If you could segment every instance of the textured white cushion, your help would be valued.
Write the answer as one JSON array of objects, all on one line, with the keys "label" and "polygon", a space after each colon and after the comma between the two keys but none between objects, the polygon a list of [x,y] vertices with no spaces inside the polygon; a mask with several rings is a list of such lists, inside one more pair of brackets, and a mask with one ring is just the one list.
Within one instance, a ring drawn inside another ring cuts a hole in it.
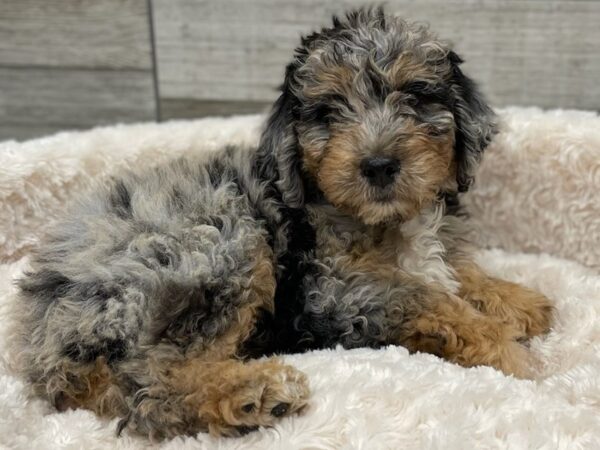
[{"label": "textured white cushion", "polygon": [[486,153],[478,174],[475,189],[465,197],[465,201],[481,234],[481,243],[494,247],[499,247],[512,251],[543,252],[570,259],[600,270],[600,117],[592,112],[558,110],[545,112],[534,108],[511,108],[501,111],[503,132],[499,134]]},{"label": "textured white cushion", "polygon": [[[163,448],[332,448],[540,448],[592,448],[600,442],[600,274],[600,120],[594,113],[511,108],[500,112],[505,126],[484,159],[475,189],[464,198],[472,213],[472,220],[480,226],[479,243],[504,248],[478,252],[479,262],[493,274],[528,285],[543,292],[557,304],[557,321],[549,336],[532,340],[531,348],[541,361],[536,381],[515,380],[487,367],[465,369],[424,354],[410,355],[402,348],[321,351],[284,358],[309,374],[314,395],[305,416],[286,419],[275,428],[262,430],[239,439],[215,439],[205,435],[162,443]],[[8,309],[15,296],[12,280],[26,267],[28,253],[49,222],[62,214],[69,199],[103,175],[121,168],[153,164],[187,152],[213,151],[225,143],[255,144],[262,116],[108,127],[84,132],[65,133],[22,143],[0,142],[0,448],[144,448],[148,443],[143,438],[114,437],[115,423],[99,419],[87,411],[56,412],[44,401],[26,398],[23,383],[11,371],[9,354]]]}]

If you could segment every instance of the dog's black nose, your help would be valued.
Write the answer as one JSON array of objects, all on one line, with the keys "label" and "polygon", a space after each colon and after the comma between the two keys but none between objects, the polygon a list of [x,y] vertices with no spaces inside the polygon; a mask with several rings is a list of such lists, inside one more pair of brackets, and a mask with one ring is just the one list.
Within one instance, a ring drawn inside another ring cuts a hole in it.
[{"label": "dog's black nose", "polygon": [[362,174],[372,186],[376,186],[382,188],[392,183],[400,169],[399,161],[395,159],[383,157],[374,157],[372,158],[365,158],[361,163],[360,168]]}]

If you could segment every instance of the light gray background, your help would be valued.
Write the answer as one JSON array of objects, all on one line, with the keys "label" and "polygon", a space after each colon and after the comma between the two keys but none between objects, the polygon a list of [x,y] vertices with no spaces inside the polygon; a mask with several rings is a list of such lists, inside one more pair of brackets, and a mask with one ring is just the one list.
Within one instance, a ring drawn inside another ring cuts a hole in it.
[{"label": "light gray background", "polygon": [[[353,0],[320,1],[312,0],[0,0],[0,139],[35,137],[62,129],[85,128],[102,124],[263,111],[276,96],[275,88],[281,82],[283,70],[302,34],[329,23],[331,15],[366,2]],[[478,80],[494,105],[535,105],[547,108],[600,109],[600,0],[391,0],[386,3],[389,10],[415,20],[428,22],[440,36],[453,42],[458,52],[466,59],[465,70]]]}]

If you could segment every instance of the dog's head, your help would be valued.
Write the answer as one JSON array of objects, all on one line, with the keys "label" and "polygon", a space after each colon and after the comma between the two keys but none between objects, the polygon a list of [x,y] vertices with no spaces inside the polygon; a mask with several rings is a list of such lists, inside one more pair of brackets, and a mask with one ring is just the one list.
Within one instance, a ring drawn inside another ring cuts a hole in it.
[{"label": "dog's head", "polygon": [[385,14],[381,8],[360,10],[349,13],[343,21],[334,18],[332,27],[304,38],[286,72],[281,95],[275,104],[260,143],[265,174],[275,179],[284,200],[290,207],[302,206],[307,184],[315,184],[328,202],[367,224],[410,219],[442,193],[465,191],[469,188],[481,154],[495,132],[494,115],[473,83],[458,67],[463,60],[423,27]]}]

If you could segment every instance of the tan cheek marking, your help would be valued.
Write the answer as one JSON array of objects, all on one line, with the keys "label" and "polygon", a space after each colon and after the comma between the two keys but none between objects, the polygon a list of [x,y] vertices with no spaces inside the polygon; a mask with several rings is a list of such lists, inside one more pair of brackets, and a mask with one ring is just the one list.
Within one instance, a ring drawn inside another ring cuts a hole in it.
[{"label": "tan cheek marking", "polygon": [[453,139],[449,132],[448,136],[434,138],[422,133],[424,132],[414,125],[409,125],[407,132],[411,137],[403,146],[403,153],[400,158],[405,162],[404,166],[407,171],[405,175],[418,177],[423,183],[412,183],[410,187],[416,189],[420,186],[422,191],[421,194],[425,194],[429,191],[437,191],[447,180],[452,175],[453,157]]},{"label": "tan cheek marking", "polygon": [[350,156],[346,152],[338,150],[330,152],[324,160],[318,172],[319,178],[319,183],[325,192],[332,194],[339,190],[337,194],[332,197],[344,197],[344,191],[339,189],[341,188],[340,182],[341,180],[350,178],[354,173],[355,167]]},{"label": "tan cheek marking", "polygon": [[322,160],[320,166],[317,170],[317,179],[319,186],[326,196],[328,200],[338,207],[352,213],[358,202],[362,201],[358,177],[359,156],[355,155],[356,142],[360,142],[358,126],[336,131],[330,139],[326,155]]}]

